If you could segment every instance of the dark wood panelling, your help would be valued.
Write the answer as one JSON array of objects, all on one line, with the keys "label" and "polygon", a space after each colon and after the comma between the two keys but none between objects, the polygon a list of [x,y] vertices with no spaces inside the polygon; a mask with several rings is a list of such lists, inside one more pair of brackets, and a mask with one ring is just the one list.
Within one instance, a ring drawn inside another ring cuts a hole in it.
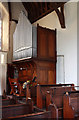
[{"label": "dark wood panelling", "polygon": [[38,26],[37,29],[37,46],[38,44],[37,49],[37,54],[38,58],[46,58],[47,56],[47,40],[46,36],[47,38],[46,31],[47,30],[45,30],[41,27]]},{"label": "dark wood panelling", "polygon": [[[56,83],[55,74],[56,69],[55,65],[56,64],[48,61],[46,61],[42,60],[42,61],[38,59],[31,59],[31,61],[26,62],[16,63],[16,66],[18,70],[18,74],[19,72],[18,77],[19,81],[23,81],[22,82],[29,80],[32,81],[32,80],[36,75],[37,79],[37,83],[42,84],[55,84]],[[33,66],[28,68],[27,65],[30,64],[30,66]],[[23,68],[22,69],[22,70],[19,69]]]},{"label": "dark wood panelling", "polygon": [[55,84],[56,82],[55,75],[56,67],[55,69],[55,64],[51,62],[43,61],[35,61],[35,62],[37,66],[37,75],[38,83],[41,84]]},{"label": "dark wood panelling", "polygon": [[49,59],[49,60],[52,59],[54,61],[56,61],[56,30],[51,30],[46,28],[40,27],[38,24],[37,29],[37,54],[38,58]]},{"label": "dark wood panelling", "polygon": [[55,61],[56,55],[56,31],[52,31],[54,30],[50,31],[47,31],[48,45],[47,43],[48,47],[48,57],[54,59]]}]

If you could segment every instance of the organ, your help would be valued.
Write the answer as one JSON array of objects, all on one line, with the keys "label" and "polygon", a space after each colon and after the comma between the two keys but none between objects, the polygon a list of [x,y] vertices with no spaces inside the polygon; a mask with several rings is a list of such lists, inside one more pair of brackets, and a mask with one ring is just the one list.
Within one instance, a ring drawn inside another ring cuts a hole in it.
[{"label": "organ", "polygon": [[[36,56],[33,56],[30,58],[27,57],[23,59],[14,60],[12,64],[14,67],[14,71],[15,73],[15,68],[17,69],[18,73],[18,78],[20,82],[24,82],[28,80],[32,81],[32,80],[36,75],[37,79],[37,83],[36,84],[38,83],[43,85],[44,84],[56,84],[56,30],[51,30],[47,28],[42,27],[38,25],[37,26],[37,39],[36,43],[37,47]],[[11,72],[13,72],[12,70]],[[15,78],[15,75],[14,76]]]}]

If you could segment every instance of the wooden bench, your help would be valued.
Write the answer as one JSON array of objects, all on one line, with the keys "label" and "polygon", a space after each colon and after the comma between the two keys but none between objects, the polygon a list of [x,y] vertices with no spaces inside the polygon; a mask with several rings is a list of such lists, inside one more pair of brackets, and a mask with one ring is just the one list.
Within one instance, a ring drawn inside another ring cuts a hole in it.
[{"label": "wooden bench", "polygon": [[1,120],[36,120],[41,119],[42,120],[46,119],[51,118],[51,112],[49,111],[44,111],[46,112],[42,112],[30,114],[24,115],[13,117],[8,118],[4,119]]},{"label": "wooden bench", "polygon": [[37,107],[35,112],[34,110],[32,114],[19,115],[15,116],[2,119],[0,120],[40,120],[38,119],[42,120],[46,119],[46,120],[50,119],[53,120],[52,115],[52,105],[49,106],[49,111],[44,111],[38,108]]},{"label": "wooden bench", "polygon": [[37,104],[37,86],[32,86],[30,89],[30,96],[32,99],[35,105]]},{"label": "wooden bench", "polygon": [[42,108],[46,107],[46,97],[47,91],[49,91],[51,87],[59,87],[70,86],[74,86],[74,84],[57,84],[53,85],[37,85],[37,94],[36,92],[37,96],[37,107]]},{"label": "wooden bench", "polygon": [[76,92],[70,92],[65,94],[63,98],[63,115],[64,119],[69,119],[67,118],[75,119],[79,118],[79,91],[74,91]]},{"label": "wooden bench", "polygon": [[54,87],[50,88],[50,91],[47,91],[46,100],[46,106],[48,111],[48,107],[50,103],[51,104],[53,105],[53,112],[52,115],[53,113],[53,118],[57,119],[55,118],[59,119],[57,118],[62,118],[63,116],[63,98],[64,92],[71,91],[72,91],[76,90],[71,87],[64,86],[66,87]]},{"label": "wooden bench", "polygon": [[28,98],[27,103],[20,103],[12,105],[3,106],[1,107],[0,105],[0,112],[2,109],[2,118],[13,117],[20,115],[28,114],[32,113],[33,107],[33,105],[31,99],[29,99]]},{"label": "wooden bench", "polygon": [[16,104],[18,103],[18,99],[17,101],[16,96],[10,96],[6,95],[5,99],[2,95],[2,97],[0,97],[0,107],[3,106],[11,105]]},{"label": "wooden bench", "polygon": [[0,102],[1,104],[2,102],[2,106],[13,105],[14,104],[18,104],[16,103],[18,102],[13,99],[2,99]]}]

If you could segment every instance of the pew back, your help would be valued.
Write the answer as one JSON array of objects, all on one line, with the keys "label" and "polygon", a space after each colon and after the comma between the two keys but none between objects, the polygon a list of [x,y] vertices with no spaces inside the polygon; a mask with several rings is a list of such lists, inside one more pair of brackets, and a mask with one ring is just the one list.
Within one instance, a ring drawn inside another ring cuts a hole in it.
[{"label": "pew back", "polygon": [[76,90],[71,86],[72,87],[65,86],[63,87],[52,87],[50,88],[50,92],[52,96],[55,95],[63,95],[65,91],[66,92],[72,91]]},{"label": "pew back", "polygon": [[0,107],[0,110],[2,110],[2,118],[14,117],[20,115],[28,114],[32,113],[33,109],[33,103],[31,99],[29,98],[27,101],[27,103],[19,103],[17,104],[4,106]]},{"label": "pew back", "polygon": [[[62,90],[67,91],[69,89],[69,92],[70,90],[73,89],[71,86],[74,86],[74,84],[37,85],[37,107],[41,108],[46,107],[46,94],[47,94],[47,91],[52,91],[52,93],[57,94],[61,92],[64,92]],[[62,87],[62,90],[60,90],[60,88]],[[70,87],[67,88],[67,86],[70,86]],[[58,87],[59,89],[57,89]],[[70,88],[71,87],[71,88]],[[51,88],[51,89],[50,88]],[[56,89],[56,90],[55,89]],[[64,90],[65,89],[65,90]],[[67,89],[67,90],[66,89]]]},{"label": "pew back", "polygon": [[11,104],[16,104],[16,101],[12,99],[11,100],[9,99],[2,99],[2,106],[13,105]]},{"label": "pew back", "polygon": [[76,116],[76,118],[79,117],[79,91],[74,91],[76,92],[70,92],[64,95],[63,100],[63,117],[67,119],[68,118],[74,118],[74,120]]},{"label": "pew back", "polygon": [[17,115],[21,115],[28,114],[32,112],[29,106],[30,105],[24,104],[16,104],[18,105],[13,105],[3,106],[2,109],[2,118],[12,117]]},{"label": "pew back", "polygon": [[13,117],[8,118],[4,119],[1,120],[40,120],[38,119],[42,120],[47,119],[48,120],[48,118],[51,118],[51,112],[50,111],[47,111],[45,112],[34,113],[32,114],[24,115]]},{"label": "pew back", "polygon": [[11,105],[19,103],[18,102],[18,100],[13,96],[14,97],[10,96],[6,96],[6,98],[1,97],[0,100],[0,107],[3,106]]},{"label": "pew back", "polygon": [[79,97],[73,97],[71,98],[70,96],[70,100],[68,101],[70,101],[69,105],[73,107],[75,111],[75,112],[79,111]]},{"label": "pew back", "polygon": [[20,115],[6,118],[1,119],[3,120],[33,120],[31,119],[35,120],[39,120],[38,119],[43,120],[47,119],[45,120],[52,119],[52,105],[49,106],[49,111],[46,111],[38,108],[34,108],[37,110],[32,112],[34,113],[30,114]]},{"label": "pew back", "polygon": [[[46,96],[48,96],[46,97],[46,102],[48,101],[50,101],[49,103],[46,103],[47,108],[49,106],[50,103],[54,103],[57,107],[58,108],[63,106],[63,96],[65,92],[68,92],[68,91],[74,91],[74,89],[72,87],[67,87],[66,85],[65,87],[52,87],[50,88],[50,92],[49,93],[48,92]],[[49,93],[50,93],[50,94]],[[49,94],[49,95],[48,94]]]},{"label": "pew back", "polygon": [[48,111],[48,107],[51,102],[53,105],[53,114],[54,116],[52,117],[59,119],[59,118],[63,118],[63,96],[65,92],[71,91],[75,91],[75,89],[74,88],[70,86],[70,87],[65,86],[63,87],[51,87],[49,92],[47,92],[46,99],[46,106]]}]

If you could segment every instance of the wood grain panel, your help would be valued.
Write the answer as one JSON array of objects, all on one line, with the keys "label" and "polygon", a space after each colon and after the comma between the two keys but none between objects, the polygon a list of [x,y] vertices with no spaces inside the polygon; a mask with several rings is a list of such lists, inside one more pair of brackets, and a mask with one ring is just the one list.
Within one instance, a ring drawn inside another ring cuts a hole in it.
[{"label": "wood grain panel", "polygon": [[38,25],[37,28],[37,54],[38,58],[43,58],[51,60],[49,59],[51,59],[55,61],[56,59],[56,30],[51,30],[47,28],[44,28]]},{"label": "wood grain panel", "polygon": [[42,84],[47,84],[47,74],[46,70],[41,69],[40,71],[39,69],[40,79],[39,83]]},{"label": "wood grain panel", "polygon": [[48,84],[55,84],[55,72],[52,70],[53,71],[49,70],[48,73]]},{"label": "wood grain panel", "polygon": [[56,43],[55,38],[55,32],[51,31],[49,32],[47,33],[49,33],[48,36],[48,56],[52,58],[53,59],[55,59],[56,49],[55,41]]},{"label": "wood grain panel", "polygon": [[37,40],[38,45],[37,49],[38,51],[38,55],[37,53],[38,57],[43,58],[41,57],[45,58],[47,55],[47,37],[46,30],[41,27],[40,27],[36,30],[38,30],[38,42]]},{"label": "wood grain panel", "polygon": [[47,49],[46,42],[45,34],[41,34],[40,37],[40,54],[39,52],[40,57],[46,57],[47,53],[46,52]]}]

